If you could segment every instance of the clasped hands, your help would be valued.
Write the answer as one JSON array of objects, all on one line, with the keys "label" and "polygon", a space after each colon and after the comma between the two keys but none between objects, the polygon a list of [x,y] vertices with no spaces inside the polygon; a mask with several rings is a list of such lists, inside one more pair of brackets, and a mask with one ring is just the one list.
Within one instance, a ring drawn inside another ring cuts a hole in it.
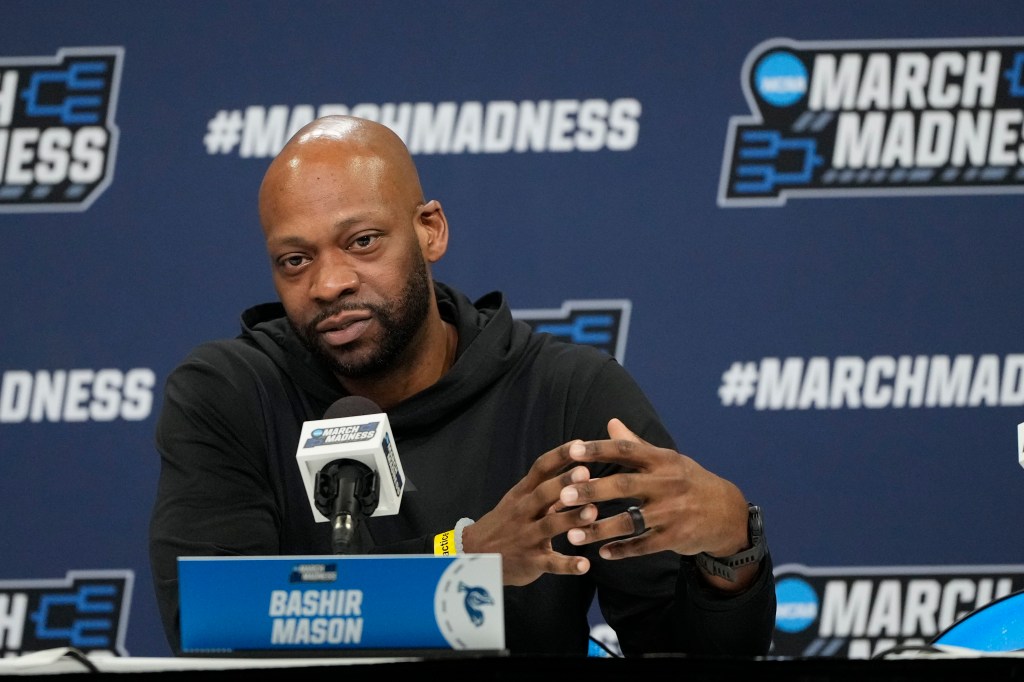
[{"label": "clasped hands", "polygon": [[[737,486],[707,470],[691,458],[670,449],[655,446],[638,437],[616,418],[608,423],[609,440],[571,441],[539,456],[524,477],[492,509],[464,531],[463,544],[465,552],[493,552],[502,554],[504,582],[509,585],[528,585],[543,574],[582,575],[591,568],[588,558],[561,554],[552,548],[551,538],[565,533],[569,542],[576,546],[604,542],[598,553],[602,559],[615,560],[669,550],[689,556],[704,551],[721,557],[747,548],[747,502]],[[640,513],[627,511],[599,520],[596,503],[619,499],[633,499]],[[734,584],[706,574],[708,582],[725,591],[741,591],[756,573],[756,564]],[[587,462],[609,462],[621,465],[626,470],[607,477],[591,478]]]}]

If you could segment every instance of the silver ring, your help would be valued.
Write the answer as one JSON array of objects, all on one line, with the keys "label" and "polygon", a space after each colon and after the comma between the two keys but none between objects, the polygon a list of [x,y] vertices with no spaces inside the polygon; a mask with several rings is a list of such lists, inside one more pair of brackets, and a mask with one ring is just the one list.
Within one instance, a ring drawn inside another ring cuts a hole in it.
[{"label": "silver ring", "polygon": [[634,505],[629,507],[627,510],[633,522],[633,531],[632,536],[637,536],[645,532],[646,528],[645,520],[639,507]]}]

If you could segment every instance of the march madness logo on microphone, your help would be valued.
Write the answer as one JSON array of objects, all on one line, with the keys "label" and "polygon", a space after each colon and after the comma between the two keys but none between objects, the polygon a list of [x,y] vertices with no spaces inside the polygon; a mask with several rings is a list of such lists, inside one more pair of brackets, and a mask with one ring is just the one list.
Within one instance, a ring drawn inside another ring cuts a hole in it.
[{"label": "march madness logo on microphone", "polygon": [[49,212],[86,210],[112,182],[119,130],[114,121],[124,50],[120,47],[62,48],[55,57],[30,57],[0,58],[0,212]]},{"label": "march madness logo on microphone", "polygon": [[374,438],[379,422],[375,421],[356,425],[321,428],[313,430],[304,446],[308,448],[338,443],[368,441]]}]

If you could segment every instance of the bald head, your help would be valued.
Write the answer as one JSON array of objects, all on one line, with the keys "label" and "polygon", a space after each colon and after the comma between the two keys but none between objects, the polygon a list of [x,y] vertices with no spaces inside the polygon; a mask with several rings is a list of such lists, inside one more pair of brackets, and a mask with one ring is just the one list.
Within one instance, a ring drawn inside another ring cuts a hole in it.
[{"label": "bald head", "polygon": [[279,218],[282,209],[293,206],[295,201],[315,202],[325,198],[325,193],[341,196],[375,195],[381,201],[396,202],[410,209],[424,201],[418,174],[410,154],[402,139],[388,127],[366,119],[338,115],[321,117],[301,128],[286,144],[270,164],[260,187],[259,208],[264,231]]},{"label": "bald head", "polygon": [[335,116],[319,118],[298,131],[269,165],[259,190],[259,212],[275,287],[293,329],[309,350],[323,359],[351,393],[370,398],[386,408],[433,383],[448,367],[451,336],[437,306],[429,267],[447,252],[448,222],[439,200],[425,201],[412,158],[400,137],[384,125],[353,117]]}]

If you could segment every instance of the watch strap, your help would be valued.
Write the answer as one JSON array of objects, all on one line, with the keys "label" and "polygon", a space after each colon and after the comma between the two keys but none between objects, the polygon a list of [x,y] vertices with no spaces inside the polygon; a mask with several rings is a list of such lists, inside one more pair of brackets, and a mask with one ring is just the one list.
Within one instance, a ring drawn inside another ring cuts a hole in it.
[{"label": "watch strap", "polygon": [[696,555],[695,560],[696,564],[711,574],[732,582],[736,582],[736,569],[743,566],[759,562],[764,557],[766,549],[760,508],[751,504],[748,508],[748,539],[751,544],[750,548],[725,557],[715,557],[705,552]]}]

